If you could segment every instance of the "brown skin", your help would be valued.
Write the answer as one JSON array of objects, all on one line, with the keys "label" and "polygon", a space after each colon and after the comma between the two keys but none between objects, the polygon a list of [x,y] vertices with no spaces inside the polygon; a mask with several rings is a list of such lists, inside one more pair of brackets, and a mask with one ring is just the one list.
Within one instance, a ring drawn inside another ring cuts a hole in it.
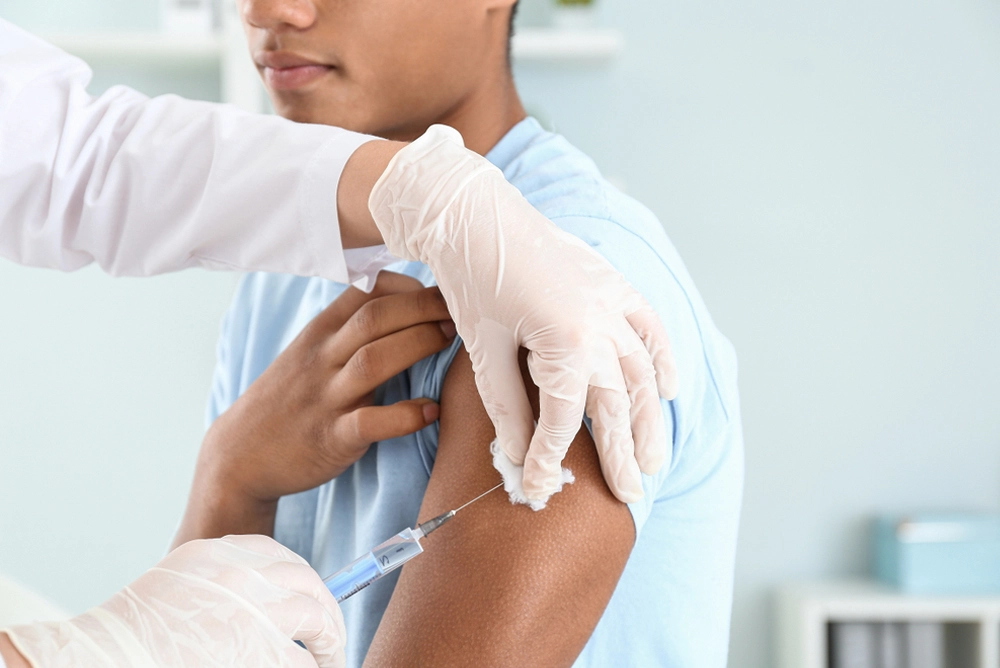
[{"label": "brown skin", "polygon": [[426,357],[447,347],[456,332],[438,288],[425,288],[415,279],[383,271],[370,295],[351,287],[314,319],[208,432],[200,452],[187,510],[175,540],[175,546],[194,539],[249,533],[272,535],[278,498],[313,488],[339,475],[365,454],[371,443],[417,431],[438,419],[439,406],[429,399],[404,401],[388,406],[373,406],[376,387]]},{"label": "brown skin", "polygon": [[[552,497],[546,509],[537,513],[524,506],[512,506],[503,490],[493,492],[460,513],[455,520],[427,538],[427,554],[405,566],[365,662],[365,666],[469,666],[471,656],[479,666],[570,666],[584,647],[612,595],[634,544],[634,526],[628,508],[613,496],[604,481],[592,439],[587,429],[580,429],[563,464],[573,471],[577,481]],[[443,387],[440,437],[435,465],[420,513],[421,522],[457,506],[499,483],[500,476],[493,466],[488,446],[496,434],[476,390],[471,362],[463,349],[452,364]],[[522,373],[537,419],[538,391],[531,381],[522,357]]]},{"label": "brown skin", "polygon": [[279,115],[301,122],[328,124],[400,141],[413,141],[435,122],[458,128],[470,149],[483,154],[526,115],[516,91],[507,62],[507,36],[510,13],[515,0],[463,0],[459,2],[421,2],[414,0],[237,0],[252,55],[263,76],[268,54],[294,55],[329,67],[327,74],[303,87],[290,91],[268,91]]},{"label": "brown skin", "polygon": [[405,144],[397,142],[371,141],[359,147],[352,155],[346,163],[339,182],[337,194],[338,217],[342,243],[344,248],[360,248],[384,244],[381,233],[375,223],[368,206],[368,200],[376,182],[388,166],[391,159]]}]

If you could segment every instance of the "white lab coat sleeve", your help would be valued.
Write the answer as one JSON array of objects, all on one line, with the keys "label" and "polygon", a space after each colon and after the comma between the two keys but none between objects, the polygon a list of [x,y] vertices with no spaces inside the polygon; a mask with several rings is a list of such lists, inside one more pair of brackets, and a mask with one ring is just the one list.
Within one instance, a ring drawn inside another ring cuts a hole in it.
[{"label": "white lab coat sleeve", "polygon": [[187,100],[171,95],[151,99],[124,87],[115,87],[96,98],[85,92],[92,75],[85,63],[0,19],[0,256],[25,265],[72,270],[94,262],[113,275],[145,276],[198,266],[211,269],[256,270],[322,277],[366,287],[378,270],[393,260],[383,247],[343,252],[335,196],[342,170],[355,149],[374,138],[329,126],[298,124],[276,117],[247,113],[230,106]]}]

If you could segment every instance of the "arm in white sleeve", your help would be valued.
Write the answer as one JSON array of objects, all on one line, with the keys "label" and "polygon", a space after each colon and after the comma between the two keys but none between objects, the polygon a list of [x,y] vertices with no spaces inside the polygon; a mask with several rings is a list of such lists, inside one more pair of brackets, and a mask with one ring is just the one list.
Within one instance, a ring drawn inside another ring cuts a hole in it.
[{"label": "arm in white sleeve", "polygon": [[[151,98],[119,86],[96,98],[85,92],[92,73],[83,62],[0,19],[0,256],[25,265],[73,270],[95,261],[110,274],[138,276],[162,273],[196,266],[214,269],[257,270],[321,276],[344,283],[360,276],[349,269],[342,246],[337,213],[337,186],[348,157],[371,137],[328,126],[298,124],[280,118],[247,113],[230,106],[185,100],[174,96]],[[371,273],[377,251],[353,251],[352,268]]]}]

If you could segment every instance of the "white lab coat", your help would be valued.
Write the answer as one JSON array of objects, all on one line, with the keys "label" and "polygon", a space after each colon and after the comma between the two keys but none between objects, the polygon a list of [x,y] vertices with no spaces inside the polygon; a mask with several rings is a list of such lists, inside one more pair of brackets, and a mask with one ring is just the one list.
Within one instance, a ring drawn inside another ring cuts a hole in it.
[{"label": "white lab coat", "polygon": [[116,87],[95,98],[86,92],[92,73],[85,63],[0,19],[0,256],[25,265],[73,270],[95,261],[111,275],[145,276],[192,267],[291,273],[365,285],[378,269],[392,260],[382,248],[342,252],[335,196],[341,172],[354,149],[373,138],[328,126],[299,124],[276,117],[251,114],[230,106],[187,100],[169,95],[150,99],[126,87]]}]

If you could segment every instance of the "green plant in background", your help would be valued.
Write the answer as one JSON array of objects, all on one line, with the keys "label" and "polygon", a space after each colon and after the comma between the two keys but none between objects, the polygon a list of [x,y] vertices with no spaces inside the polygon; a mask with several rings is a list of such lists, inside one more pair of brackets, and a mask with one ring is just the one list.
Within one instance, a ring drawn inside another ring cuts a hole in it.
[{"label": "green plant in background", "polygon": [[593,28],[595,22],[596,0],[555,0],[552,10],[554,24],[557,29],[572,30],[588,30]]}]

